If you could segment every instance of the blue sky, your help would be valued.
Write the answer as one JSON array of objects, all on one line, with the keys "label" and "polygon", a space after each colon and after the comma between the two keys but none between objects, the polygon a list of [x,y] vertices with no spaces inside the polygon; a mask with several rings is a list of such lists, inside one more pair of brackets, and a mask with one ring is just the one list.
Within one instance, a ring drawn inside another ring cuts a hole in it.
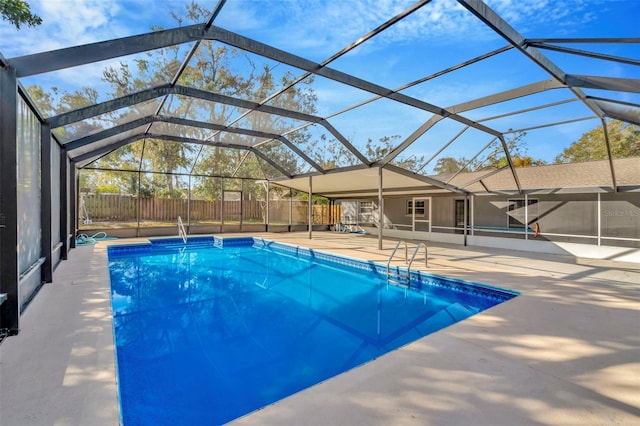
[{"label": "blue sky", "polygon": [[[453,0],[435,0],[414,14],[330,64],[334,68],[392,89],[505,45],[505,41],[481,25],[477,19]],[[219,26],[320,63],[412,4],[408,1],[376,0],[281,1],[277,0],[228,0],[215,23]],[[176,27],[170,11],[183,12],[185,2],[174,0],[160,2],[149,0],[30,0],[32,11],[44,19],[41,26],[16,30],[4,21],[0,23],[0,52],[6,58],[148,32],[152,25]],[[636,19],[640,14],[640,0],[540,0],[526,1],[497,0],[486,2],[526,38],[561,37],[640,37]],[[512,51],[411,88],[403,93],[442,107],[447,107],[492,93],[549,78],[541,69]],[[431,114],[383,99],[357,111],[343,114],[329,121],[359,147],[367,140],[395,133],[404,138],[429,118]],[[597,119],[528,132],[529,155],[550,161],[561,149],[598,124]],[[640,78],[640,70],[633,66],[544,51],[546,55],[568,73],[633,78]],[[105,62],[41,76],[22,82],[72,90],[80,86],[103,87],[100,78]],[[501,131],[535,126],[537,122],[578,118],[591,114],[584,106],[574,102],[570,108],[549,108],[535,114],[526,114],[485,123]],[[358,101],[369,98],[369,94],[318,78],[314,87],[318,95],[319,115],[328,115]],[[461,129],[454,123],[441,123],[408,150],[406,155],[429,156]],[[471,133],[466,141],[462,138],[447,151],[449,155],[472,157],[475,148],[489,142],[490,137]],[[612,45],[575,45],[571,47],[640,59],[640,44],[619,47]],[[470,118],[477,120],[527,106],[526,102],[513,101],[466,114]],[[552,91],[535,99],[535,105],[562,100],[566,96]],[[638,94],[624,94],[619,100],[640,103]],[[201,1],[200,6],[212,9],[218,1]]]}]

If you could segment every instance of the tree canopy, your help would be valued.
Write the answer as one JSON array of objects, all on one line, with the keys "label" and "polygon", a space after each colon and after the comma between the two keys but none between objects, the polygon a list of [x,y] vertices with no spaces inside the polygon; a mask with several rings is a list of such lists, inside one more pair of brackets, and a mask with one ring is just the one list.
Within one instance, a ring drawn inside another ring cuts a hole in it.
[{"label": "tree canopy", "polygon": [[[443,175],[456,173],[460,171],[465,172],[470,172],[488,169],[495,169],[504,167],[508,165],[508,161],[501,144],[497,140],[485,149],[486,153],[470,159],[463,157],[456,158],[448,156],[440,157],[437,161],[433,169],[435,174]],[[505,139],[505,143],[510,154],[514,167],[523,167],[543,165],[546,161],[539,159],[535,159],[527,154],[526,139],[526,132],[520,131],[521,132],[511,133]]]},{"label": "tree canopy", "polygon": [[[555,159],[555,163],[583,162],[607,159],[608,157],[604,132],[602,125],[586,132],[576,141],[562,151]],[[634,157],[640,157],[640,126],[622,122],[617,120],[610,120],[607,124],[607,131],[609,139],[611,151],[613,158]]]},{"label": "tree canopy", "polygon": [[8,21],[19,30],[22,23],[32,27],[42,24],[42,18],[32,13],[29,4],[23,0],[0,0],[0,14],[5,21]]}]

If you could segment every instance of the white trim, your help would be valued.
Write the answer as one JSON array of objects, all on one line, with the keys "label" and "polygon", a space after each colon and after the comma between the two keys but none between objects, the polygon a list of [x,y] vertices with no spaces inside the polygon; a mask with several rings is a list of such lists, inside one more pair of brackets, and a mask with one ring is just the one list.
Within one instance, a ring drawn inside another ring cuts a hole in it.
[{"label": "white trim", "polygon": [[597,192],[597,245],[601,247],[601,198],[601,194]]},{"label": "white trim", "polygon": [[[413,210],[412,213],[412,232],[431,232],[431,225],[432,201],[431,197],[413,197],[411,201],[412,201]],[[428,225],[427,231],[416,231],[415,227],[416,223],[427,223]],[[421,215],[416,214],[416,206],[419,201],[423,201],[423,205],[422,209],[424,213]],[[428,202],[428,211],[425,207],[425,202]],[[416,219],[416,217],[426,217],[426,219]],[[428,213],[428,217],[424,215]]]},{"label": "white trim", "polygon": [[525,193],[525,199],[524,197],[525,203],[525,220],[524,224],[525,232],[525,240],[528,240],[528,234],[529,236],[528,227],[529,222],[528,217],[528,212],[529,208],[528,199],[528,195],[529,194]]}]

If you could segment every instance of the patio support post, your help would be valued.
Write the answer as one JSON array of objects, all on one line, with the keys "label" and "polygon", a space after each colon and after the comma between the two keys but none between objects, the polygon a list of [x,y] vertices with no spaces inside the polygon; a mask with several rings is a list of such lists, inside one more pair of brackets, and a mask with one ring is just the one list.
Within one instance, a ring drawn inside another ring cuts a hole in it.
[{"label": "patio support post", "polygon": [[60,256],[61,260],[68,260],[69,244],[69,219],[68,215],[69,207],[69,160],[66,149],[63,146],[60,152],[60,173],[59,177],[60,181],[60,240],[63,244]]},{"label": "patio support post", "polygon": [[290,187],[289,192],[289,215],[288,219],[289,227],[289,232],[291,232],[292,220],[292,216],[293,202],[292,198],[293,194],[293,191]]},{"label": "patio support post", "polygon": [[383,197],[383,168],[378,166],[378,249],[381,250],[383,249],[383,228],[384,224]]},{"label": "patio support post", "polygon": [[77,169],[75,161],[70,161],[70,172],[69,187],[70,198],[69,198],[71,202],[69,212],[68,210],[70,221],[70,234],[71,232],[70,248],[74,248],[77,246],[75,245],[78,225],[77,221],[78,205],[78,192],[77,194],[78,178]]},{"label": "patio support post", "polygon": [[141,210],[141,170],[139,169],[137,173],[138,173],[138,179],[137,200],[137,209],[136,218],[137,222],[136,233],[136,237],[140,237],[140,232]]},{"label": "patio support post", "polygon": [[601,227],[602,223],[601,206],[601,193],[598,192],[597,195],[597,245],[601,247]]},{"label": "patio support post", "polygon": [[270,205],[269,200],[270,202],[270,184],[268,180],[266,183],[266,202],[265,223],[265,232],[268,232],[269,226],[270,216],[269,218]]},{"label": "patio support post", "polygon": [[225,206],[224,197],[224,178],[221,177],[220,180],[221,189],[220,208],[220,221],[221,219],[220,232],[222,233],[224,229],[224,210]]},{"label": "patio support post", "polygon": [[240,202],[240,222],[239,229],[240,227],[240,232],[242,232],[243,225],[244,207],[244,196],[245,198],[244,189],[244,179],[241,179]]},{"label": "patio support post", "polygon": [[471,226],[471,235],[474,236],[475,234],[475,195],[471,194],[470,199],[471,199],[470,204],[471,213],[470,211]]},{"label": "patio support post", "polygon": [[2,66],[0,70],[0,177],[2,184],[0,188],[0,292],[6,299],[0,306],[0,335],[17,335],[19,328],[19,302],[18,285],[19,281],[18,264],[18,240],[17,225],[18,221],[17,200],[17,172],[16,168],[17,152],[17,105],[18,99],[16,74],[14,69]]},{"label": "patio support post", "polygon": [[188,179],[188,188],[187,209],[187,234],[190,234],[191,216],[191,195],[192,197],[191,188],[191,174],[189,174]]},{"label": "patio support post", "polygon": [[41,279],[46,283],[52,282],[53,265],[52,264],[52,248],[51,199],[51,127],[47,124],[41,124],[41,141],[40,145],[41,165],[41,191],[40,195],[41,199],[41,256],[45,258],[45,261],[41,268]]},{"label": "patio support post", "polygon": [[468,210],[469,194],[465,192],[464,201],[463,219],[464,227],[464,233],[463,231],[464,239],[464,246],[467,246],[468,244],[467,238],[468,234],[468,220],[467,218],[468,214]]},{"label": "patio support post", "polygon": [[312,176],[309,176],[309,190],[308,211],[308,235],[309,239],[312,239],[312,231],[313,219],[312,210],[313,206],[312,201]]},{"label": "patio support post", "polygon": [[525,235],[525,240],[528,240],[529,229],[528,224],[529,226],[528,213],[528,193],[526,193],[524,194],[525,200],[524,205],[525,203],[525,227],[524,231]]}]

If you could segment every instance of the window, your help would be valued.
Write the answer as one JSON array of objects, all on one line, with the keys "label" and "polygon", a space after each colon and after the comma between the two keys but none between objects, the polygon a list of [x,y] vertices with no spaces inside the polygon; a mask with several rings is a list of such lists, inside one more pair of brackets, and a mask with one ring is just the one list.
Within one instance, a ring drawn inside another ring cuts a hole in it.
[{"label": "window", "polygon": [[358,221],[361,223],[367,223],[365,224],[373,223],[374,209],[374,203],[371,201],[359,201],[359,210]]},{"label": "window", "polygon": [[360,204],[360,214],[367,215],[372,214],[374,210],[374,205],[372,201],[361,201]]},{"label": "window", "polygon": [[[508,199],[508,209],[507,213],[508,217],[508,228],[523,228],[525,225],[525,199]],[[529,224],[536,221],[538,217],[538,199],[528,199],[528,212],[527,217]]]},{"label": "window", "polygon": [[[425,201],[423,200],[416,200],[415,205],[415,216],[425,216]],[[407,200],[406,210],[406,214],[409,215],[413,215],[413,200]]]}]

